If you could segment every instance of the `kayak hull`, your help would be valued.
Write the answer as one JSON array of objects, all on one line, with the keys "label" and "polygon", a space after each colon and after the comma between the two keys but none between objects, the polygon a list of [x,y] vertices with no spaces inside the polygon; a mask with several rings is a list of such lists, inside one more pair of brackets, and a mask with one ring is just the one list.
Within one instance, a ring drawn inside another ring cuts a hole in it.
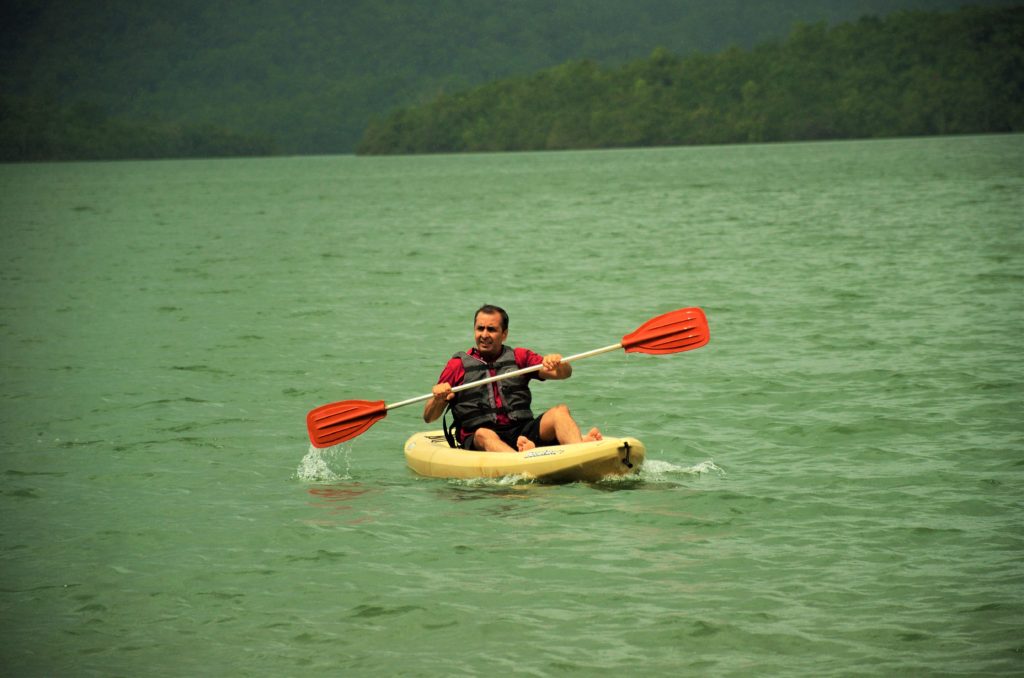
[{"label": "kayak hull", "polygon": [[407,465],[419,475],[436,478],[468,479],[522,476],[545,482],[593,482],[610,477],[638,474],[645,458],[645,446],[633,437],[618,438],[568,445],[557,445],[537,448],[524,452],[484,452],[450,448],[441,430],[415,433],[406,442],[404,449]]}]

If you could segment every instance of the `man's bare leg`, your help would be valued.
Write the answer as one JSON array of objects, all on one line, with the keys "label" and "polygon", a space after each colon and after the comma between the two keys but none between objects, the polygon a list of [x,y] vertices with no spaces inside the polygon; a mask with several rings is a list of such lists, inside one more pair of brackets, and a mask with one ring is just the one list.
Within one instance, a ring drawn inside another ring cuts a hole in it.
[{"label": "man's bare leg", "polygon": [[481,428],[474,431],[473,442],[473,448],[477,450],[510,452],[515,451],[503,441],[493,430],[485,428]]},{"label": "man's bare leg", "polygon": [[570,444],[595,441],[604,439],[596,427],[589,430],[586,436],[582,436],[578,426],[566,405],[560,404],[550,409],[542,416],[540,426],[540,435],[542,440],[556,442],[560,444]]}]

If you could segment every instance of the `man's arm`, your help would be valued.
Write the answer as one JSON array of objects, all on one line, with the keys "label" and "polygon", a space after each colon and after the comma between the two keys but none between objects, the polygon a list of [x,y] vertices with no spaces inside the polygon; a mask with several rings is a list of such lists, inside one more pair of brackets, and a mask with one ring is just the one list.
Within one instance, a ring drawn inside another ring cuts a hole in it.
[{"label": "man's arm", "polygon": [[423,418],[427,424],[439,418],[443,413],[447,403],[453,398],[455,394],[451,392],[452,386],[446,382],[436,383],[432,389],[433,398],[427,400],[424,407]]},{"label": "man's arm", "polygon": [[448,361],[432,391],[434,397],[426,401],[423,414],[424,421],[429,423],[441,417],[445,409],[446,404],[454,398],[456,394],[452,393],[452,388],[462,383],[464,379],[464,372],[461,359],[457,357],[453,357]]}]

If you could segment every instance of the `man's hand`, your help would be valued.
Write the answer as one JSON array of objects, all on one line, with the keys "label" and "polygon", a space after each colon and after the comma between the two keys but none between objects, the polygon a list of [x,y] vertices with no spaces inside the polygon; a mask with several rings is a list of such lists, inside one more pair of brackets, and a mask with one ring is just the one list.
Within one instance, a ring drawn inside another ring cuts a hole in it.
[{"label": "man's hand", "polygon": [[553,353],[543,357],[542,366],[540,373],[545,379],[565,379],[572,375],[572,367],[570,363],[564,362],[561,354]]},{"label": "man's hand", "polygon": [[446,382],[441,382],[433,386],[432,391],[435,402],[446,402],[452,400],[455,394],[452,392],[452,388],[450,384]]},{"label": "man's hand", "polygon": [[455,395],[452,391],[451,385],[446,382],[441,382],[432,387],[433,398],[427,400],[424,407],[423,418],[425,422],[430,423],[443,415],[447,402],[453,399]]}]

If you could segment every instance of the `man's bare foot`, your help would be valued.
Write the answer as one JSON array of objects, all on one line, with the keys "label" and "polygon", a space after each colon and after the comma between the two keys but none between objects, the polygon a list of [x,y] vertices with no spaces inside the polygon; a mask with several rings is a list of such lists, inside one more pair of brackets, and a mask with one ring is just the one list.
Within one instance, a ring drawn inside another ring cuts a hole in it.
[{"label": "man's bare foot", "polygon": [[603,439],[603,437],[599,430],[595,426],[587,434],[582,437],[582,442],[588,442],[599,441]]},{"label": "man's bare foot", "polygon": [[517,445],[518,451],[523,452],[535,448],[536,446],[534,442],[524,436],[519,436],[517,440]]}]

